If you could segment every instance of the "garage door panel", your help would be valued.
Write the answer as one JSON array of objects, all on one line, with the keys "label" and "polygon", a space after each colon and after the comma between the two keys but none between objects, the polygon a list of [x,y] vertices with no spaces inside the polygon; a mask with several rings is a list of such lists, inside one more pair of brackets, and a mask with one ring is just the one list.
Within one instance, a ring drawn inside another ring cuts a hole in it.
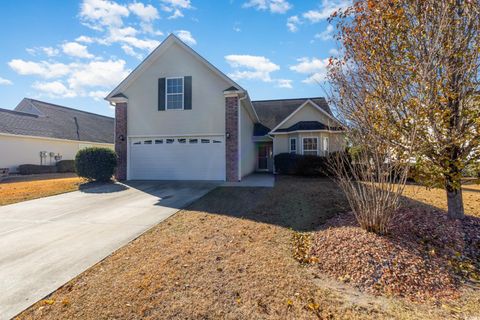
[{"label": "garage door panel", "polygon": [[[223,136],[216,137],[190,137],[186,138],[186,143],[180,143],[178,139],[185,139],[184,137],[172,138],[152,137],[148,137],[141,139],[132,139],[130,143],[130,179],[153,180],[225,180],[225,145]],[[173,143],[169,144],[165,143],[167,139],[173,139]],[[201,143],[201,139],[207,139],[210,143]],[[196,143],[190,143],[190,139],[198,139]],[[155,144],[155,140],[161,140],[163,144]],[[153,144],[145,144],[144,141],[151,141]],[[213,140],[221,142],[213,144]]]}]

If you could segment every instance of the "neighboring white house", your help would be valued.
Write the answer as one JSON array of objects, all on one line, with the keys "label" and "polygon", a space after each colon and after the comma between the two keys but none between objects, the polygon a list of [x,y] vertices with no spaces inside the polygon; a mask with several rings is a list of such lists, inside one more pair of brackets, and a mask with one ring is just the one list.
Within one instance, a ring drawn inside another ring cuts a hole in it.
[{"label": "neighboring white house", "polygon": [[175,36],[170,35],[124,80],[106,98],[115,108],[115,147],[119,159],[117,179],[203,180],[217,180],[238,181],[254,171],[273,171],[273,156],[278,153],[289,152],[322,156],[343,148],[343,135],[340,124],[333,116],[324,98],[251,101],[247,91],[216,68]]},{"label": "neighboring white house", "polygon": [[36,100],[24,98],[14,110],[0,109],[0,168],[9,168],[10,172],[16,172],[18,166],[22,164],[53,165],[58,159],[67,160],[73,160],[78,150],[91,146],[109,147],[113,149],[114,125],[114,119],[112,118],[48,103]]}]

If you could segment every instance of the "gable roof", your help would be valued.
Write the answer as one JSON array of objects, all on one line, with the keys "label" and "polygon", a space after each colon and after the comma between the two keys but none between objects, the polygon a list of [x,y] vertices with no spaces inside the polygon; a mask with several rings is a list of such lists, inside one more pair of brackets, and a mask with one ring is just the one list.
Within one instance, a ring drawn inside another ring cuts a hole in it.
[{"label": "gable roof", "polygon": [[113,118],[62,106],[36,100],[32,99],[24,98],[17,106],[14,110],[0,109],[0,133],[29,136],[34,136],[68,140],[91,142],[108,143],[112,144],[114,140],[114,120]]},{"label": "gable roof", "polygon": [[105,99],[109,101],[116,95],[126,90],[130,85],[136,79],[152,64],[173,44],[178,44],[182,48],[189,52],[202,63],[204,64],[217,75],[226,81],[231,86],[238,90],[246,92],[243,88],[213,65],[173,34],[170,34],[166,39],[143,60],[109,95]]},{"label": "gable roof", "polygon": [[251,101],[262,124],[271,130],[278,126],[279,124],[306,102],[310,100],[331,116],[334,117],[324,97],[317,97],[315,98],[303,98],[287,99],[267,100]]}]

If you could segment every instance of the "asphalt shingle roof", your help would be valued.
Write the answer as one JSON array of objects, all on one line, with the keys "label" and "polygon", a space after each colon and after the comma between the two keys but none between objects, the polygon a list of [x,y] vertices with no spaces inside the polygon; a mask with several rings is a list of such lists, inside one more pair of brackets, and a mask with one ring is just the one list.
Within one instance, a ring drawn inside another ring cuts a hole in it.
[{"label": "asphalt shingle roof", "polygon": [[341,128],[335,127],[330,127],[318,121],[301,121],[296,123],[288,128],[283,128],[275,130],[275,132],[288,132],[306,130],[327,130],[336,131],[341,130]]},{"label": "asphalt shingle roof", "polygon": [[321,108],[332,116],[332,113],[325,98],[321,97],[315,98],[307,98],[289,99],[273,100],[251,101],[259,118],[261,123],[265,126],[269,128],[270,130],[274,128],[282,121],[287,117],[299,107],[306,101],[310,99]]},{"label": "asphalt shingle roof", "polygon": [[32,99],[24,98],[14,110],[0,109],[0,133],[4,133],[21,135],[47,137],[59,139],[75,140],[89,142],[114,143],[114,120],[113,118],[66,107],[53,104]]}]

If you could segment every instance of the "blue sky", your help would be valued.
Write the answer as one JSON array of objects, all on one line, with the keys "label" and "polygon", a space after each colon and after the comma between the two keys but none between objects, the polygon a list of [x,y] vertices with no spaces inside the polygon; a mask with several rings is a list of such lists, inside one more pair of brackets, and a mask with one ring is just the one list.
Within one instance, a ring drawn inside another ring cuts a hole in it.
[{"label": "blue sky", "polygon": [[305,1],[283,0],[89,0],[78,1],[38,0],[19,1],[2,1],[0,5],[0,26],[3,31],[0,35],[0,107],[13,109],[23,97],[30,97],[105,115],[113,116],[113,110],[103,98],[164,39],[171,33],[175,33],[200,54],[248,90],[253,100],[316,96],[324,95],[319,83],[325,78],[325,67],[329,57],[336,54],[337,44],[332,38],[333,29],[326,20],[332,12],[349,4],[349,0],[323,0]]}]

